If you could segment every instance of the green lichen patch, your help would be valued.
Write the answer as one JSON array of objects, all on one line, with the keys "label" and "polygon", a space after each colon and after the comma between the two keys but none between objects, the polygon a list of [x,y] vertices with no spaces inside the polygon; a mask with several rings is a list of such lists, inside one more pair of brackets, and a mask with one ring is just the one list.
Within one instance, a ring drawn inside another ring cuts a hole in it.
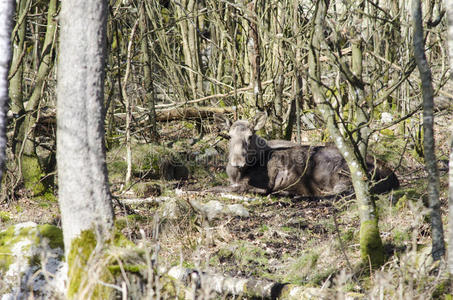
[{"label": "green lichen patch", "polygon": [[10,213],[5,211],[0,211],[0,221],[3,223],[10,221],[11,219]]}]

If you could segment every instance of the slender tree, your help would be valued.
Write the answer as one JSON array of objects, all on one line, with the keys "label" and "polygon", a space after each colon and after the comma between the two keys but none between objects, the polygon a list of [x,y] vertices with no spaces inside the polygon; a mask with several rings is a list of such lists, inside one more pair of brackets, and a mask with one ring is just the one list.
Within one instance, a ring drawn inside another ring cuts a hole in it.
[{"label": "slender tree", "polygon": [[415,59],[419,70],[422,85],[423,103],[423,129],[425,165],[428,175],[428,186],[427,188],[431,218],[432,254],[434,260],[439,260],[445,253],[445,248],[439,198],[439,175],[434,145],[434,133],[433,126],[434,122],[433,105],[433,97],[434,93],[432,83],[432,77],[430,68],[427,61],[424,49],[425,46],[424,41],[421,4],[420,0],[412,0],[413,10],[414,38],[413,37]]},{"label": "slender tree", "polygon": [[359,210],[360,224],[360,243],[361,255],[364,262],[369,262],[374,266],[380,266],[384,261],[382,241],[379,234],[378,219],[374,200],[370,194],[369,186],[369,182],[365,168],[362,162],[362,158],[359,151],[355,151],[354,142],[349,135],[344,134],[346,131],[344,124],[339,121],[339,112],[326,96],[327,94],[321,79],[321,68],[320,57],[321,49],[327,47],[324,37],[324,21],[326,17],[329,1],[327,0],[319,0],[316,4],[311,36],[310,49],[308,58],[309,62],[309,72],[310,84],[316,104],[322,116],[326,123],[328,131],[340,152],[348,164]]},{"label": "slender tree", "polygon": [[5,160],[6,134],[5,135],[6,125],[6,117],[7,105],[9,101],[8,90],[8,75],[12,54],[11,44],[10,39],[12,27],[12,18],[14,13],[15,1],[11,0],[2,0],[0,3],[0,53],[3,53],[0,56],[0,183],[3,175],[3,167]]},{"label": "slender tree", "polygon": [[[449,205],[448,226],[448,269],[450,274],[453,274],[453,128],[452,128],[450,145],[449,168],[449,184],[448,201]],[[444,2],[447,10],[448,26],[448,47],[449,53],[450,71],[450,75],[451,81],[453,78],[453,0],[445,0]]]}]

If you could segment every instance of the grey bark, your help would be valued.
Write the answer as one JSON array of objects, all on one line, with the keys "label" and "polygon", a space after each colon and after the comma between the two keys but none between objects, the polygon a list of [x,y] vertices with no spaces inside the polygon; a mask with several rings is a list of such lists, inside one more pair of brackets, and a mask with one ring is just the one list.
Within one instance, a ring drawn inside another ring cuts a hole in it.
[{"label": "grey bark", "polygon": [[155,94],[153,85],[152,68],[152,64],[151,55],[149,47],[149,39],[147,35],[147,29],[149,25],[148,18],[145,11],[145,4],[143,1],[140,5],[140,21],[139,25],[141,37],[141,42],[140,44],[141,48],[143,68],[144,80],[143,84],[145,91],[145,98],[147,102],[149,111],[148,116],[148,121],[150,128],[150,134],[152,142],[158,142],[159,136],[157,130],[156,118],[155,101]]},{"label": "grey bark", "polygon": [[8,74],[12,56],[12,52],[10,39],[12,28],[12,19],[15,7],[15,1],[12,0],[8,1],[0,1],[0,53],[3,53],[0,56],[0,184],[3,173],[3,167],[5,160],[6,134],[5,132],[6,128],[6,117],[7,105],[9,101],[8,90]]},{"label": "grey bark", "polygon": [[57,153],[59,197],[66,255],[70,250],[71,241],[83,231],[93,229],[101,237],[109,237],[109,232],[113,225],[113,214],[105,159],[103,117],[104,74],[106,34],[107,2],[103,0],[91,1],[63,0],[60,18],[61,25],[57,93]]},{"label": "grey bark", "polygon": [[413,44],[414,42],[414,55],[419,71],[422,84],[423,104],[424,155],[425,157],[425,167],[428,174],[428,185],[427,189],[431,214],[432,255],[434,260],[439,260],[445,253],[445,248],[439,198],[439,175],[435,151],[433,124],[434,124],[433,103],[433,91],[431,71],[427,61],[424,49],[424,38],[422,20],[422,13],[420,0],[413,0],[413,13],[414,35]]},{"label": "grey bark", "polygon": [[[453,127],[451,133],[449,163],[449,179],[448,202],[449,207],[448,224],[448,245],[450,245],[448,248],[448,269],[450,274],[453,274]],[[444,2],[447,10],[448,26],[448,32],[447,36],[448,42],[448,46],[450,65],[450,78],[453,79],[453,19],[453,0],[445,0]]]}]

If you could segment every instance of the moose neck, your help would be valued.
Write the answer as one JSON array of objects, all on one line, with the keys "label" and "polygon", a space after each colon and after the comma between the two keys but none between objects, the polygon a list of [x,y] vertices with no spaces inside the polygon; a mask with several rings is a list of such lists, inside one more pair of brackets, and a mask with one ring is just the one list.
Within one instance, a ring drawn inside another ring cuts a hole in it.
[{"label": "moose neck", "polygon": [[268,145],[267,141],[263,138],[255,134],[253,134],[253,135],[250,142],[249,147],[248,147],[250,151],[259,152],[265,151],[269,149],[270,148]]}]

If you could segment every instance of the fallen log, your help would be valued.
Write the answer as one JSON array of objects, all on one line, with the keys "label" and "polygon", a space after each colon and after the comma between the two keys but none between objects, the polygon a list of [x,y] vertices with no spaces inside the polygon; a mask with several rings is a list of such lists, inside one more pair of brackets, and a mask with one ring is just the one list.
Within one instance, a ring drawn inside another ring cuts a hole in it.
[{"label": "fallen log", "polygon": [[347,292],[325,287],[320,288],[281,283],[263,279],[243,278],[238,278],[216,274],[211,274],[181,267],[176,265],[170,269],[167,274],[171,277],[183,283],[186,287],[190,288],[194,299],[198,293],[206,293],[215,292],[221,295],[230,295],[247,298],[268,299],[289,299],[293,300],[306,299],[334,299],[343,298],[355,299],[362,298],[363,295],[355,293]]}]

